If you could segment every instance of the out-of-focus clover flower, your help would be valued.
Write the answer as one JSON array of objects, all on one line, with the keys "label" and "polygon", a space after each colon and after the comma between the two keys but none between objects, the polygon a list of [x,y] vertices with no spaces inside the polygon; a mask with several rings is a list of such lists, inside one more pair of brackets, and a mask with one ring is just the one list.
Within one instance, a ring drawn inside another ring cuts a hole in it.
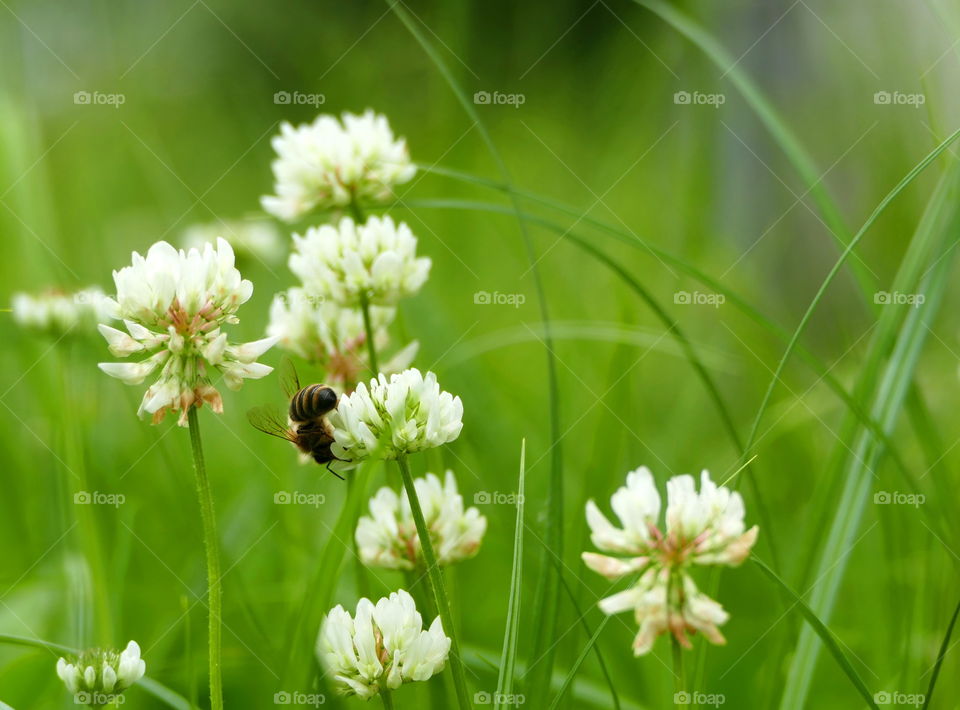
[{"label": "out-of-focus clover flower", "polygon": [[334,429],[334,442],[330,449],[339,460],[332,467],[346,470],[369,458],[392,460],[408,454],[445,444],[456,439],[462,428],[463,407],[460,398],[441,390],[433,372],[422,375],[419,370],[413,368],[387,377],[381,374],[367,385],[361,382],[353,393],[342,395],[337,407],[327,418]]},{"label": "out-of-focus clover flower", "polygon": [[286,244],[279,231],[273,223],[264,219],[252,220],[232,220],[203,224],[193,224],[183,231],[182,240],[183,247],[187,249],[193,248],[200,249],[207,243],[215,243],[219,236],[228,241],[238,258],[251,257],[269,264],[280,263],[286,252]]},{"label": "out-of-focus clover flower", "polygon": [[[268,335],[278,338],[278,346],[325,368],[327,383],[351,389],[363,371],[370,367],[362,311],[356,308],[344,307],[320,297],[311,296],[303,288],[292,288],[275,295],[270,310],[270,320],[267,330]],[[371,323],[374,333],[374,343],[378,352],[383,352],[389,343],[388,328],[395,318],[396,308],[373,306],[370,310]],[[380,371],[389,374],[401,371],[411,365],[420,345],[414,340],[380,365]]]},{"label": "out-of-focus clover flower", "polygon": [[56,668],[58,675],[74,698],[77,704],[84,704],[94,707],[116,704],[119,695],[142,677],[145,672],[145,663],[140,657],[140,646],[134,641],[130,641],[123,651],[92,649],[85,651],[75,658],[59,658]]},{"label": "out-of-focus clover flower", "polygon": [[345,695],[355,695],[368,699],[385,690],[393,690],[408,682],[427,680],[442,670],[448,657],[451,641],[445,634],[438,616],[426,631],[411,595],[402,589],[374,604],[366,598],[359,600],[354,617],[339,605],[328,614],[321,627],[316,650],[320,662],[336,681],[338,691]]},{"label": "out-of-focus clover flower", "polygon": [[619,556],[584,552],[582,558],[589,568],[612,580],[640,572],[639,581],[628,589],[600,601],[599,606],[607,615],[633,609],[640,628],[633,645],[636,656],[649,652],[657,636],[668,631],[685,647],[691,647],[687,633],[699,631],[712,643],[723,644],[725,640],[718,627],[727,621],[728,615],[718,603],[699,591],[689,573],[692,565],[739,565],[749,554],[758,534],[757,526],[745,531],[743,502],[740,494],[714,484],[706,470],[702,472],[699,494],[692,475],[673,476],[667,484],[666,534],[657,527],[661,503],[651,472],[642,466],[627,475],[626,486],[619,488],[610,501],[623,527],[615,527],[591,500],[587,502],[586,513],[592,541],[599,549]]},{"label": "out-of-focus clover flower", "polygon": [[202,249],[178,250],[163,241],[155,243],[144,257],[134,251],[131,265],[114,272],[116,299],[107,299],[113,317],[124,320],[126,333],[106,325],[99,325],[113,355],[123,358],[138,353],[149,355],[139,362],[99,364],[104,372],[134,386],[159,369],[159,378],[148,388],[139,408],[138,415],[151,414],[154,423],[161,421],[168,410],[180,412],[179,423],[186,426],[188,408],[208,403],[215,412],[222,413],[222,399],[212,380],[215,371],[220,371],[228,388],[238,389],[246,378],[261,378],[273,370],[255,360],[277,341],[273,337],[239,345],[230,344],[220,326],[237,322],[236,311],[251,296],[253,287],[234,266],[234,253],[226,240],[218,239],[216,249],[209,242]]},{"label": "out-of-focus clover flower", "polygon": [[311,123],[295,127],[288,123],[281,124],[281,132],[271,140],[278,157],[272,162],[276,196],[263,196],[260,203],[267,212],[283,220],[293,221],[314,209],[341,207],[354,203],[364,204],[385,202],[392,197],[394,186],[409,181],[417,170],[410,160],[405,140],[395,138],[386,117],[368,110],[361,115],[344,113],[341,120],[331,115],[320,115]]},{"label": "out-of-focus clover flower", "polygon": [[[414,483],[438,563],[442,566],[450,565],[474,556],[479,549],[488,522],[474,506],[466,510],[452,471],[447,471],[443,483],[431,472],[424,478],[415,479]],[[356,541],[361,559],[366,565],[395,569],[411,570],[424,563],[422,549],[406,494],[400,495],[389,487],[381,487],[369,502],[370,516],[363,516],[359,519],[356,531]]]},{"label": "out-of-focus clover flower", "polygon": [[102,290],[96,287],[92,287],[73,293],[68,293],[54,289],[47,290],[37,294],[15,293],[12,298],[11,309],[15,322],[25,328],[46,332],[58,336],[66,335],[75,329],[83,329],[109,318],[109,311],[105,295]]},{"label": "out-of-focus clover flower", "polygon": [[326,225],[308,229],[303,236],[294,234],[294,250],[289,259],[289,266],[309,293],[345,306],[360,306],[365,298],[372,305],[394,305],[403,297],[415,294],[427,279],[431,264],[428,257],[417,257],[417,239],[405,223],[395,224],[389,216],[370,218],[360,226],[347,216],[336,225]]}]

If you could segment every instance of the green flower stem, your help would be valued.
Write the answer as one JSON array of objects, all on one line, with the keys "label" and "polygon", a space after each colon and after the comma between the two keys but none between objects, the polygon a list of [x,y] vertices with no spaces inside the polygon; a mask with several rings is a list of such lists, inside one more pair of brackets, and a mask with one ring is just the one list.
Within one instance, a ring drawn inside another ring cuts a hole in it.
[{"label": "green flower stem", "polygon": [[687,707],[688,703],[681,702],[680,699],[685,695],[685,677],[684,672],[683,649],[675,636],[671,635],[672,646],[673,672],[675,680],[675,704],[679,707]]},{"label": "green flower stem", "polygon": [[391,691],[387,689],[382,689],[380,694],[385,710],[394,710],[394,705],[391,694]]},{"label": "green flower stem", "polygon": [[374,338],[374,331],[371,318],[369,299],[365,293],[361,298],[361,308],[364,324],[366,345],[368,353],[370,369],[375,378],[379,373],[379,367]]},{"label": "green flower stem", "polygon": [[[361,294],[361,302],[360,302],[365,331],[365,337],[369,360],[369,366],[374,378],[379,374],[379,368],[378,361],[374,339],[374,335],[370,313],[370,306],[368,294]],[[358,225],[365,223],[366,219],[362,209],[355,198],[350,201],[349,208],[354,219]]]},{"label": "green flower stem", "polygon": [[217,531],[212,496],[206,472],[199,429],[197,408],[191,407],[188,412],[189,429],[196,476],[197,489],[203,523],[206,554],[208,585],[209,682],[211,706],[212,710],[223,710],[223,700],[221,666],[221,578]]},{"label": "green flower stem", "polygon": [[459,706],[463,710],[472,708],[468,693],[464,669],[449,602],[444,585],[442,575],[436,557],[406,458],[402,456],[396,460],[410,505],[422,550],[429,582],[434,601],[439,613],[444,631],[451,640],[449,660]]}]

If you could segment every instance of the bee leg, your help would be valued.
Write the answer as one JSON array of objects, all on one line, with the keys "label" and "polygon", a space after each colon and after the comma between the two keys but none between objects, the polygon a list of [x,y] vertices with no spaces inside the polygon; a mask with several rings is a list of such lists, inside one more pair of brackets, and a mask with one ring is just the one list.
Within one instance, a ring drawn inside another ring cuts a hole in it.
[{"label": "bee leg", "polygon": [[330,468],[332,461],[331,461],[326,464],[326,469],[340,480],[345,480],[344,477],[339,474],[335,471]]}]

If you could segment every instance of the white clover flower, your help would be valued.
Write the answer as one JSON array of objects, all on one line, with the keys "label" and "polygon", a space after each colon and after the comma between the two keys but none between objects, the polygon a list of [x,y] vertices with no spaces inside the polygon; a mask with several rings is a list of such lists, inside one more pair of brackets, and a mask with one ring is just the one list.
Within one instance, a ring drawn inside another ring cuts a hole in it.
[{"label": "white clover flower", "polygon": [[218,237],[223,237],[229,242],[237,257],[252,257],[267,263],[274,264],[281,261],[286,252],[286,244],[280,233],[273,223],[264,219],[219,221],[212,223],[190,225],[182,234],[182,246],[187,249],[193,248],[202,250],[205,243],[214,243]]},{"label": "white clover flower", "polygon": [[424,630],[422,620],[410,595],[402,589],[374,604],[366,598],[359,600],[354,617],[339,604],[327,616],[322,623],[316,647],[317,656],[324,667],[334,678],[341,693],[369,699],[385,689],[393,690],[408,682],[426,680],[443,670],[452,641],[445,635],[439,616],[434,620],[428,630]]},{"label": "white clover flower", "polygon": [[379,217],[372,216],[361,226],[348,217],[342,218],[338,224],[311,228],[302,236],[294,234],[294,251],[289,258],[289,267],[311,295],[347,306],[359,306],[365,297],[373,305],[394,305],[403,297],[415,294],[427,279],[431,264],[429,257],[416,257],[417,239],[405,223],[395,224],[389,216]]},{"label": "white clover flower", "polygon": [[34,295],[26,293],[15,293],[12,298],[11,309],[15,323],[25,328],[43,331],[56,335],[64,335],[77,328],[82,329],[109,318],[105,294],[98,287],[91,287],[74,293],[67,293],[53,289]]},{"label": "white clover flower", "polygon": [[225,240],[218,239],[216,249],[209,243],[202,249],[178,250],[163,241],[155,243],[144,257],[134,251],[131,265],[113,273],[117,291],[116,299],[107,299],[113,317],[124,320],[126,333],[106,325],[100,325],[100,331],[107,341],[112,354],[120,358],[141,353],[149,356],[139,362],[99,364],[100,370],[129,384],[137,385],[159,368],[160,375],[143,396],[138,415],[152,414],[154,424],[162,420],[167,411],[180,411],[179,424],[186,425],[188,408],[208,403],[216,413],[222,412],[222,400],[212,381],[214,370],[220,371],[228,388],[239,389],[243,379],[263,377],[273,369],[255,361],[277,341],[273,337],[239,345],[229,344],[220,326],[238,322],[235,311],[251,297],[253,287],[250,281],[243,280],[234,265],[233,251]]},{"label": "white clover flower", "polygon": [[675,476],[667,482],[668,499],[665,534],[658,528],[661,500],[649,469],[642,467],[627,474],[627,483],[611,497],[611,505],[622,525],[619,529],[609,521],[592,500],[587,503],[586,516],[594,546],[618,556],[584,552],[581,557],[589,568],[613,581],[635,573],[642,573],[635,586],[601,601],[599,606],[607,615],[633,609],[640,628],[633,647],[637,656],[649,652],[657,636],[669,630],[684,647],[691,646],[686,634],[699,631],[713,644],[726,643],[717,627],[725,623],[729,617],[719,604],[699,591],[689,573],[692,565],[739,565],[749,554],[758,534],[757,526],[745,531],[743,502],[740,494],[714,484],[707,471],[702,471],[700,493],[696,491],[693,476]]},{"label": "white clover flower", "polygon": [[361,382],[353,393],[341,395],[337,408],[327,417],[334,429],[334,442],[330,448],[339,461],[332,466],[341,470],[353,468],[360,462],[371,457],[389,460],[456,440],[462,428],[463,407],[460,398],[440,390],[435,374],[429,371],[424,377],[418,369],[409,369],[388,378],[381,374],[366,385]]},{"label": "white clover flower", "polygon": [[[267,335],[278,338],[278,346],[310,361],[326,367],[326,383],[352,388],[363,371],[370,368],[362,313],[358,308],[344,307],[321,298],[310,296],[303,288],[292,288],[275,295],[271,305]],[[396,308],[372,306],[370,312],[376,350],[382,353],[389,343],[388,327],[395,318]],[[410,365],[418,350],[420,344],[414,340],[380,365],[380,371],[389,374],[401,371]]]},{"label": "white clover flower", "polygon": [[295,127],[285,121],[281,126],[281,133],[270,141],[278,157],[272,164],[276,196],[263,196],[260,203],[267,212],[284,220],[293,221],[315,208],[341,207],[352,203],[384,202],[392,198],[394,185],[408,182],[417,170],[410,160],[405,140],[395,138],[385,116],[367,110],[362,116],[344,112],[341,121],[330,115],[320,115],[311,123]]},{"label": "white clover flower", "polygon": [[[415,479],[414,483],[437,559],[439,565],[445,566],[473,557],[479,549],[488,522],[474,506],[464,511],[464,505],[452,472],[447,470],[443,484],[438,477],[429,472],[425,478]],[[381,487],[369,502],[370,516],[363,516],[359,519],[356,531],[356,541],[361,559],[365,565],[396,569],[410,570],[423,565],[423,554],[407,496],[399,494],[389,487]]]},{"label": "white clover flower", "polygon": [[56,668],[58,675],[77,702],[93,706],[106,705],[115,701],[117,696],[141,678],[145,672],[145,663],[140,657],[140,647],[136,642],[131,640],[123,651],[92,649],[83,652],[77,658],[67,659],[62,657],[58,660]]}]

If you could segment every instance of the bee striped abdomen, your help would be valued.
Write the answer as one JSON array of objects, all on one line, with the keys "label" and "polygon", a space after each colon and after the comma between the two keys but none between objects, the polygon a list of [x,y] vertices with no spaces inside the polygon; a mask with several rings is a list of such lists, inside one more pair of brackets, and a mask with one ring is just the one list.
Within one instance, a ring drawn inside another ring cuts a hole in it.
[{"label": "bee striped abdomen", "polygon": [[326,414],[333,410],[336,406],[338,399],[333,389],[323,384],[313,384],[299,390],[292,398],[290,404],[290,418],[295,421],[306,422]]}]

